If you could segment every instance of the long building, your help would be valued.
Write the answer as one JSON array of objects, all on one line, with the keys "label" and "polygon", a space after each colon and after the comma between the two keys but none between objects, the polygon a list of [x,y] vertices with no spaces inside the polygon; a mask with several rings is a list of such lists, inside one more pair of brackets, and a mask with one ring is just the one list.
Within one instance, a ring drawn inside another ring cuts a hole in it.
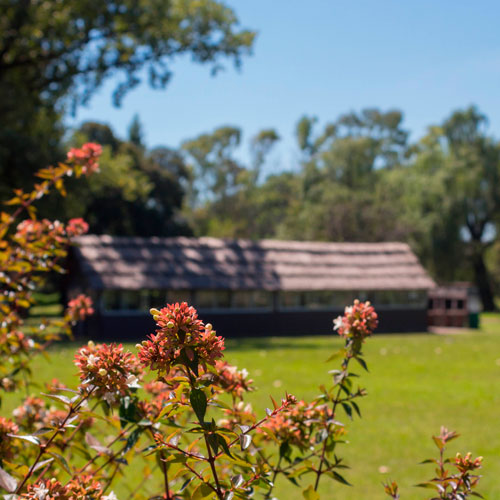
[{"label": "long building", "polygon": [[325,334],[332,332],[332,319],[356,298],[371,301],[380,314],[379,332],[400,332],[423,331],[427,329],[427,292],[436,286],[407,244],[398,242],[374,243],[335,243],[265,240],[257,241],[208,238],[159,238],[119,237],[88,235],[79,238],[71,256],[68,289],[69,296],[87,292],[94,299],[96,313],[86,326],[88,333],[97,338],[118,339],[139,339],[154,330],[154,324],[148,312],[151,307],[161,307],[167,303],[186,301],[197,308],[202,319],[213,324],[218,333],[228,337]]}]

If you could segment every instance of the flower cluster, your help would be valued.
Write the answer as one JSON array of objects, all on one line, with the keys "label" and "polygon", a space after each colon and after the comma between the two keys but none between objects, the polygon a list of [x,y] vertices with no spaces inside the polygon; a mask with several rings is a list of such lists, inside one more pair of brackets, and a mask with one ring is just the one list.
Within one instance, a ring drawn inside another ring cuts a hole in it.
[{"label": "flower cluster", "polygon": [[82,235],[87,233],[89,228],[88,224],[81,218],[74,218],[70,219],[66,227],[66,232],[69,237],[73,237]]},{"label": "flower cluster", "polygon": [[334,321],[334,330],[337,330],[338,334],[346,338],[363,339],[371,334],[378,325],[378,316],[370,302],[361,302],[357,299],[353,302],[353,306],[346,307],[343,316],[337,317]]},{"label": "flower cluster", "polygon": [[[329,423],[333,421],[333,411],[325,404],[318,404],[315,402],[307,404],[301,399],[295,406],[277,414],[267,421],[262,427],[272,432],[265,435],[274,435],[279,442],[286,442],[299,448],[304,449],[315,443],[315,433],[322,428],[326,429]],[[336,426],[333,431],[337,434],[345,432],[342,426]]]},{"label": "flower cluster", "polygon": [[196,366],[200,365],[204,367],[208,364],[214,366],[217,359],[221,358],[224,347],[224,341],[222,337],[218,337],[210,324],[205,325],[202,321],[198,319],[196,309],[183,302],[168,305],[160,310],[152,309],[151,312],[157,324],[156,334],[151,334],[148,340],[143,341],[139,348],[138,356],[142,364],[161,373],[168,373],[173,365],[178,364]]},{"label": "flower cluster", "polygon": [[81,294],[69,302],[67,307],[66,314],[69,320],[74,323],[78,321],[84,321],[88,316],[93,314],[94,312],[92,299],[89,297]]},{"label": "flower cluster", "polygon": [[218,360],[215,364],[216,378],[214,382],[218,386],[225,392],[231,394],[236,398],[242,399],[244,392],[249,392],[255,389],[252,386],[253,380],[248,378],[248,372],[246,369],[238,370],[238,368],[222,360]]},{"label": "flower cluster", "polygon": [[51,221],[47,219],[37,220],[25,219],[18,224],[15,237],[18,239],[21,238],[25,238],[30,241],[39,241],[43,238],[50,237],[59,243],[63,243],[65,240],[66,233],[64,224],[59,221]]},{"label": "flower cluster", "polygon": [[29,396],[24,400],[22,405],[13,410],[12,414],[16,423],[26,431],[31,431],[35,428],[36,424],[42,422],[46,413],[46,407],[45,402],[41,399],[33,396]]},{"label": "flower cluster", "polygon": [[455,458],[455,465],[459,471],[463,474],[465,474],[471,471],[478,469],[482,467],[482,463],[483,457],[478,457],[475,459],[471,459],[471,453],[469,452],[463,458],[459,452]]},{"label": "flower cluster", "polygon": [[26,493],[22,494],[20,498],[34,500],[118,500],[113,492],[108,495],[103,496],[102,485],[90,475],[83,475],[72,479],[65,485],[54,478],[46,480],[37,481],[35,484],[29,485]]},{"label": "flower cluster", "polygon": [[129,389],[137,387],[138,377],[141,373],[140,365],[136,357],[130,352],[124,351],[122,345],[110,344],[100,344],[96,345],[91,340],[86,346],[79,349],[75,357],[75,364],[79,369],[83,387],[93,390],[95,396],[102,396],[110,404],[115,401],[117,395],[124,395],[129,392]]},{"label": "flower cluster", "polygon": [[3,350],[7,351],[9,355],[17,354],[21,352],[27,353],[33,348],[35,347],[35,342],[24,334],[24,333],[18,330],[14,330],[0,336],[0,345],[2,346]]},{"label": "flower cluster", "polygon": [[13,457],[14,451],[12,445],[13,438],[10,436],[18,433],[18,426],[13,422],[3,417],[0,417],[0,463],[2,459],[9,459]]},{"label": "flower cluster", "polygon": [[74,163],[74,164],[82,167],[82,172],[84,175],[93,173],[98,171],[99,167],[98,161],[99,157],[102,153],[102,148],[99,144],[93,143],[86,143],[80,148],[71,148],[67,155],[67,159],[68,163]]},{"label": "flower cluster", "polygon": [[237,427],[242,425],[251,426],[255,424],[257,419],[251,404],[240,401],[232,407],[223,410],[225,417],[218,422],[218,425],[233,431],[237,430]]},{"label": "flower cluster", "polygon": [[[42,428],[51,428],[58,427],[67,416],[68,411],[48,406],[43,399],[31,396],[28,396],[19,407],[15,408],[12,413],[16,424],[24,432],[32,432]],[[82,430],[88,429],[94,420],[90,417],[80,421],[79,428]]]}]

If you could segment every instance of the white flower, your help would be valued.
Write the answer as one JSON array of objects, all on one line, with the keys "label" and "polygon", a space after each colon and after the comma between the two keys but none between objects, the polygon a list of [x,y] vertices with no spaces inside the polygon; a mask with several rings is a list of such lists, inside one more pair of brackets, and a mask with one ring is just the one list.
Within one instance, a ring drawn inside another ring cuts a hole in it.
[{"label": "white flower", "polygon": [[140,388],[140,386],[138,383],[138,379],[135,375],[131,374],[127,377],[127,379],[126,384],[127,382],[128,387],[133,388]]},{"label": "white flower", "polygon": [[353,308],[352,306],[346,306],[345,309],[345,315],[349,315],[352,314]]},{"label": "white flower", "polygon": [[108,495],[103,496],[102,495],[101,500],[119,500],[113,491]]},{"label": "white flower", "polygon": [[100,358],[94,355],[95,354],[90,354],[87,359],[87,366],[90,368],[94,366],[99,359]]},{"label": "white flower", "polygon": [[343,326],[343,317],[341,316],[339,316],[333,320],[334,327],[332,328],[335,330],[337,330]]},{"label": "white flower", "polygon": [[244,367],[241,371],[241,375],[243,379],[247,378],[247,377],[249,373]]},{"label": "white flower", "polygon": [[110,392],[108,392],[104,394],[103,398],[108,404],[109,405],[113,404],[115,400],[115,394]]},{"label": "white flower", "polygon": [[49,490],[47,487],[46,489],[44,485],[41,485],[37,487],[34,487],[33,492],[34,493],[37,500],[45,500],[47,493],[48,495]]}]

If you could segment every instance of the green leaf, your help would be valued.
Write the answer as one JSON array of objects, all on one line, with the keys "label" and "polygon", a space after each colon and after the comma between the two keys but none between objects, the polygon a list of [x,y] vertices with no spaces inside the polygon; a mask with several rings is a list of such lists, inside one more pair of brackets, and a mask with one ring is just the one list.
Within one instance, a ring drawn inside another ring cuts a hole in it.
[{"label": "green leaf", "polygon": [[198,419],[201,424],[203,423],[207,407],[207,399],[205,394],[202,390],[198,389],[193,389],[190,394],[190,402],[193,409],[198,418]]},{"label": "green leaf", "polygon": [[67,397],[62,395],[54,394],[48,394],[42,393],[42,395],[51,399],[61,402],[66,405],[69,406],[71,405],[71,401],[70,398]]},{"label": "green leaf", "polygon": [[339,349],[341,350],[337,351],[330,356],[326,361],[327,362],[329,362],[340,358],[344,356],[345,356],[345,349]]},{"label": "green leaf", "polygon": [[234,488],[238,488],[244,483],[244,479],[241,473],[231,478],[231,482]]},{"label": "green leaf", "polygon": [[252,441],[252,436],[247,434],[241,434],[240,437],[240,444],[242,451],[248,448],[250,445]]},{"label": "green leaf", "polygon": [[438,485],[431,482],[423,482],[425,483],[420,483],[415,485],[415,487],[426,488],[428,489],[439,490],[439,489]]},{"label": "green leaf", "polygon": [[218,443],[222,448],[226,454],[230,457],[232,457],[228,446],[226,441],[222,435],[216,434]]},{"label": "green leaf", "polygon": [[342,406],[344,410],[350,419],[352,419],[352,410],[351,406],[347,403],[346,402],[342,402]]},{"label": "green leaf", "polygon": [[133,431],[129,436],[125,447],[123,451],[123,455],[124,455],[134,447],[143,431],[143,429],[139,428]]},{"label": "green leaf", "polygon": [[8,492],[14,492],[17,488],[17,482],[15,478],[10,475],[4,470],[0,467],[0,486]]},{"label": "green leaf", "polygon": [[361,418],[361,415],[359,407],[355,401],[350,401],[351,405],[354,409],[360,418]]},{"label": "green leaf", "polygon": [[337,471],[332,470],[331,473],[333,479],[343,484],[350,486],[352,486],[345,478],[336,472]]},{"label": "green leaf", "polygon": [[305,489],[304,489],[302,493],[304,498],[307,500],[319,500],[320,498],[319,494],[315,491],[312,485],[310,485]]},{"label": "green leaf", "polygon": [[356,361],[368,372],[369,372],[367,365],[363,358],[359,357],[355,357]]},{"label": "green leaf", "polygon": [[130,396],[126,396],[121,399],[120,404],[119,411],[120,423],[122,428],[128,424],[137,422],[139,420],[139,416],[137,410],[136,402],[137,402],[136,398],[131,398]]},{"label": "green leaf", "polygon": [[40,440],[36,437],[32,435],[21,435],[7,434],[8,436],[13,438],[20,439],[27,441],[38,446],[39,444],[40,446]]},{"label": "green leaf", "polygon": [[218,453],[219,442],[216,434],[208,434],[206,435],[208,444],[209,444],[213,451],[215,455]]},{"label": "green leaf", "polygon": [[69,465],[64,457],[59,454],[50,451],[49,455],[51,455],[64,469],[71,477],[72,473],[70,468]]},{"label": "green leaf", "polygon": [[284,458],[288,460],[290,459],[291,452],[292,450],[288,442],[289,441],[285,441],[281,443],[279,450],[279,454],[281,458]]}]

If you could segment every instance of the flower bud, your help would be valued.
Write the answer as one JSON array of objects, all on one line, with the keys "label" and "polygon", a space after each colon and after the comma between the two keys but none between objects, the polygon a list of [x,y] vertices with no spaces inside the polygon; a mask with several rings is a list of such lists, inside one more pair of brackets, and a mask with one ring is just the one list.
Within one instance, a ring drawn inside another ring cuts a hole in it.
[{"label": "flower bud", "polygon": [[169,321],[166,326],[166,327],[170,329],[174,328],[175,324],[171,321]]},{"label": "flower bud", "polygon": [[207,331],[211,331],[213,328],[212,324],[211,323],[207,323],[205,326],[205,328]]},{"label": "flower bud", "polygon": [[93,349],[95,347],[95,343],[91,340],[89,340],[87,345],[88,345],[89,348]]},{"label": "flower bud", "polygon": [[150,311],[149,311],[151,315],[155,316],[160,314],[160,311],[159,310],[155,308],[151,308]]},{"label": "flower bud", "polygon": [[101,368],[101,370],[100,368],[98,372],[99,374],[99,375],[103,376],[107,375],[107,371],[103,368]]}]

